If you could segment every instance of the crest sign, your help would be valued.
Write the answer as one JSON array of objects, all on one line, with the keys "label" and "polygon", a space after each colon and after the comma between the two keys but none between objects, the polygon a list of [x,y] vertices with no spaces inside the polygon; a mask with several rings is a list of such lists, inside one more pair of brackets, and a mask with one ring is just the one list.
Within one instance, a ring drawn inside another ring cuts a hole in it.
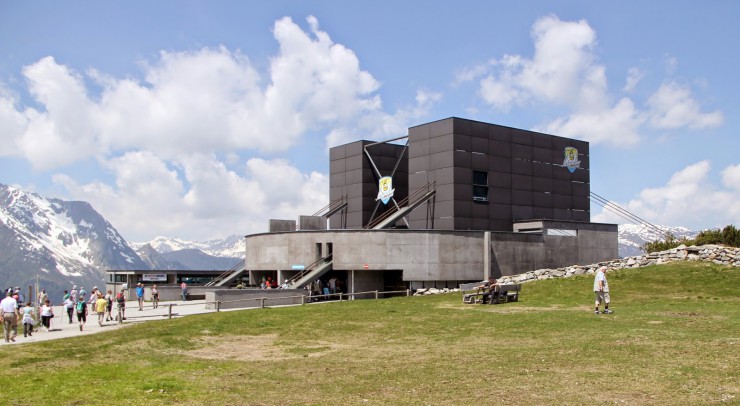
[{"label": "crest sign", "polygon": [[376,200],[382,200],[383,204],[387,204],[388,202],[393,196],[395,189],[393,189],[392,180],[391,176],[386,176],[379,179],[379,191]]},{"label": "crest sign", "polygon": [[573,147],[565,147],[564,152],[565,158],[563,162],[563,166],[567,168],[571,172],[569,173],[574,173],[576,169],[580,168],[580,162],[578,159],[578,150]]}]

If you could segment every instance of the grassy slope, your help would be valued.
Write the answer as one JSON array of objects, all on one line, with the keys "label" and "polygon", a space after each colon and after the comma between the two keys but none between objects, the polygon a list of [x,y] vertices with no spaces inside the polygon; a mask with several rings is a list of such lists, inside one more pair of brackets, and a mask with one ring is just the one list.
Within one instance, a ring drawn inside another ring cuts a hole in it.
[{"label": "grassy slope", "polygon": [[497,306],[461,304],[460,294],[347,302],[286,308],[229,312],[135,325],[120,330],[72,339],[2,347],[0,354],[6,366],[0,374],[6,384],[12,378],[14,385],[3,385],[2,398],[13,404],[91,404],[95,403],[158,404],[451,404],[492,403],[491,396],[501,397],[509,404],[583,404],[587,403],[698,404],[740,401],[740,270],[710,264],[689,262],[608,273],[615,315],[593,315],[592,275],[524,284],[521,301]]}]

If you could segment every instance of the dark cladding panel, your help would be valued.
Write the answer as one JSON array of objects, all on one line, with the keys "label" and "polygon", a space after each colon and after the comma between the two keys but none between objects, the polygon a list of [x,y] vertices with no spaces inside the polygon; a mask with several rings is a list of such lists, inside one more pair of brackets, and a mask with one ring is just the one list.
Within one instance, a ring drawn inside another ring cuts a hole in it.
[{"label": "dark cladding panel", "polygon": [[554,211],[552,208],[542,207],[534,207],[533,210],[533,218],[540,219],[552,219],[554,215]]},{"label": "dark cladding panel", "polygon": [[511,204],[512,200],[512,190],[509,188],[497,188],[493,187],[489,189],[489,202],[493,203],[506,204]]},{"label": "dark cladding panel", "polygon": [[472,184],[455,184],[454,186],[455,200],[461,200],[472,201],[473,193],[473,188]]},{"label": "dark cladding panel", "polygon": [[466,135],[455,134],[453,144],[454,144],[452,149],[456,150],[471,151],[472,136]]},{"label": "dark cladding panel", "polygon": [[469,168],[471,167],[471,153],[463,151],[454,151],[454,167]]},{"label": "dark cladding panel", "polygon": [[549,193],[545,193],[533,192],[533,206],[538,207],[553,208],[553,196]]},{"label": "dark cladding panel", "polygon": [[430,160],[430,155],[427,155],[409,159],[409,166],[408,170],[410,174],[423,171],[427,171],[431,169]]},{"label": "dark cladding panel", "polygon": [[496,141],[501,141],[505,143],[510,145],[512,141],[512,128],[495,125],[489,125],[489,138]]},{"label": "dark cladding panel", "polygon": [[346,159],[343,158],[339,159],[330,161],[330,174],[334,174],[346,171]]},{"label": "dark cladding panel", "polygon": [[345,176],[346,172],[342,172],[338,173],[330,174],[330,186],[333,187],[337,187],[344,186],[346,185]]},{"label": "dark cladding panel", "polygon": [[490,124],[477,121],[471,121],[471,135],[476,138],[489,139],[489,128]]},{"label": "dark cladding panel", "polygon": [[553,137],[552,136],[540,133],[532,133],[532,146],[547,149],[552,149],[552,141]]},{"label": "dark cladding panel", "polygon": [[489,163],[490,161],[488,156],[484,154],[472,153],[471,156],[471,166],[473,170],[482,171],[488,172],[489,168]]},{"label": "dark cladding panel", "polygon": [[532,160],[545,163],[550,163],[552,160],[552,150],[538,147],[532,147]]},{"label": "dark cladding panel", "polygon": [[572,211],[568,209],[564,209],[554,208],[553,211],[553,219],[558,220],[573,220]]},{"label": "dark cladding panel", "polygon": [[362,168],[367,159],[364,155],[352,155],[345,158],[345,170],[350,171]]},{"label": "dark cladding panel", "polygon": [[454,176],[456,168],[450,167],[451,168],[446,168],[434,170],[430,171],[428,177],[430,182],[436,182],[437,185],[447,184],[451,184],[455,183]]},{"label": "dark cladding panel", "polygon": [[429,139],[431,135],[431,124],[425,124],[423,125],[417,126],[409,128],[408,132],[409,136],[409,142],[411,143],[422,140]]},{"label": "dark cladding panel", "polygon": [[488,184],[493,187],[510,189],[512,186],[512,175],[509,173],[493,172],[489,172]]},{"label": "dark cladding panel", "polygon": [[533,176],[543,178],[552,178],[552,174],[553,166],[549,164],[543,163],[533,162],[532,167],[532,172]]},{"label": "dark cladding panel", "polygon": [[512,204],[522,206],[533,206],[533,197],[531,191],[512,190]]},{"label": "dark cladding panel", "polygon": [[512,174],[511,178],[512,180],[512,189],[530,191],[533,189],[533,179],[531,176]]},{"label": "dark cladding panel", "polygon": [[441,230],[454,230],[455,226],[454,217],[439,217],[441,218],[436,218],[434,221],[434,229]]},{"label": "dark cladding panel", "polygon": [[455,135],[451,134],[435,137],[430,140],[430,153],[433,154],[444,152],[452,151],[454,148],[454,143]]},{"label": "dark cladding panel", "polygon": [[471,137],[471,152],[484,154],[488,154],[489,150],[489,140],[486,138]]},{"label": "dark cladding panel", "polygon": [[473,130],[472,121],[464,119],[457,118],[453,118],[454,125],[452,133],[453,132],[456,134],[468,135],[472,135]]},{"label": "dark cladding panel", "polygon": [[491,220],[490,222],[490,226],[491,230],[496,231],[511,232],[513,229],[513,225],[511,220]]},{"label": "dark cladding panel", "polygon": [[487,216],[486,217],[480,218],[472,218],[471,221],[469,229],[474,230],[489,230],[490,228],[490,222]]},{"label": "dark cladding panel", "polygon": [[423,140],[413,141],[409,143],[409,147],[408,156],[410,159],[422,156],[425,156],[429,154],[431,149],[431,139],[421,139]]},{"label": "dark cladding panel", "polygon": [[490,171],[506,173],[511,173],[512,169],[512,159],[503,157],[497,157],[493,156],[489,163],[489,169]]},{"label": "dark cladding panel", "polygon": [[534,211],[532,206],[522,206],[512,205],[512,217],[514,221],[520,220],[533,219],[534,217]]},{"label": "dark cladding panel", "polygon": [[454,200],[454,210],[453,215],[456,217],[472,217],[472,210],[473,202],[466,200]]},{"label": "dark cladding panel", "polygon": [[454,225],[455,229],[460,230],[470,230],[471,220],[469,217],[455,217],[454,220]]},{"label": "dark cladding panel", "polygon": [[512,212],[511,205],[505,204],[489,204],[490,217],[493,219],[502,220],[511,220],[512,216]]},{"label": "dark cladding panel", "polygon": [[587,197],[578,197],[574,196],[572,199],[573,208],[575,209],[582,210],[589,210],[590,208],[590,199]]},{"label": "dark cladding panel", "polygon": [[513,174],[518,174],[531,176],[533,171],[533,163],[530,161],[521,160],[517,159],[513,159],[512,162],[512,170],[511,170]]},{"label": "dark cladding panel", "polygon": [[454,195],[454,184],[447,184],[443,185],[436,185],[436,190],[435,201],[443,201],[454,200],[455,196]]},{"label": "dark cladding panel", "polygon": [[435,122],[429,123],[430,129],[430,136],[433,138],[441,135],[452,134],[453,132],[453,119],[449,118],[449,119],[440,120]]},{"label": "dark cladding panel", "polygon": [[[440,217],[450,217],[454,216],[455,210],[455,200],[448,200],[446,201],[439,201],[435,202],[434,212],[435,216]],[[419,212],[421,214],[425,217],[426,213],[422,210],[414,210],[413,213]]]},{"label": "dark cladding panel", "polygon": [[536,192],[553,192],[553,185],[551,179],[536,177],[532,177],[532,190]]},{"label": "dark cladding panel", "polygon": [[453,155],[448,151],[446,152],[442,152],[430,155],[430,169],[435,169],[448,168],[453,167],[454,163],[453,159]]},{"label": "dark cladding panel", "polygon": [[588,211],[572,210],[573,220],[577,221],[588,222],[590,221],[590,214]]},{"label": "dark cladding panel", "polygon": [[512,158],[518,159],[516,158],[532,161],[532,150],[531,146],[526,145],[512,144]]},{"label": "dark cladding panel", "polygon": [[345,145],[341,145],[336,147],[330,148],[330,161],[345,158]]},{"label": "dark cladding panel", "polygon": [[553,207],[557,209],[568,209],[572,208],[572,197],[569,195],[556,194],[552,194]]},{"label": "dark cladding panel", "polygon": [[590,192],[588,184],[576,182],[572,182],[571,184],[572,188],[572,195],[575,196],[586,197],[590,196]]},{"label": "dark cladding panel", "polygon": [[472,207],[472,213],[471,217],[475,219],[476,218],[489,218],[490,214],[490,208],[488,202],[472,202],[471,209]]},{"label": "dark cladding panel", "polygon": [[526,145],[531,146],[532,144],[532,133],[528,131],[519,129],[512,129],[512,144]]},{"label": "dark cladding panel", "polygon": [[508,142],[492,140],[489,144],[489,155],[493,156],[512,157],[512,144]]}]

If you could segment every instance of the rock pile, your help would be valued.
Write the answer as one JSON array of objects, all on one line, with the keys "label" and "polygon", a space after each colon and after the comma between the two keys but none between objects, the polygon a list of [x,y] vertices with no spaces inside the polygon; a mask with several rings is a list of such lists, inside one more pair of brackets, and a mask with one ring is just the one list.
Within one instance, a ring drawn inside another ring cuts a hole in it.
[{"label": "rock pile", "polygon": [[[600,266],[605,266],[611,270],[634,268],[685,260],[694,261],[709,261],[722,265],[740,267],[740,248],[728,247],[717,245],[689,246],[682,245],[673,249],[643,255],[624,258],[587,265],[576,265],[554,269],[541,269],[516,275],[502,277],[498,279],[499,284],[522,283],[531,281],[585,274],[594,274]],[[460,291],[458,289],[432,289],[418,289],[413,295],[425,295]]]},{"label": "rock pile", "polygon": [[521,283],[530,281],[585,274],[593,274],[602,265],[612,270],[617,269],[636,268],[665,263],[684,260],[703,261],[710,261],[722,265],[740,267],[740,248],[728,247],[717,245],[689,246],[682,245],[676,248],[644,255],[612,260],[589,265],[576,265],[554,269],[541,269],[516,275],[502,277],[498,280],[500,284],[515,283]]}]

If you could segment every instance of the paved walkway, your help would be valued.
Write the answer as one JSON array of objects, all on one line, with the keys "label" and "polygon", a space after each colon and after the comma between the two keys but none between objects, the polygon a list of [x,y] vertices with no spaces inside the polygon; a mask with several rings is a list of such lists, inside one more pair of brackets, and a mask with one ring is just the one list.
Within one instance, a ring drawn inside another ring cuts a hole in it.
[{"label": "paved walkway", "polygon": [[[150,303],[146,303],[143,311],[139,311],[137,302],[127,302],[126,319],[122,324],[114,321],[104,322],[102,328],[98,323],[96,313],[90,312],[82,332],[79,329],[79,324],[75,315],[73,315],[73,323],[70,325],[65,309],[61,306],[54,306],[54,317],[51,321],[51,329],[46,332],[39,321],[36,327],[37,331],[30,337],[23,337],[23,325],[19,323],[16,342],[5,343],[3,339],[0,339],[0,345],[29,343],[76,336],[93,334],[103,331],[107,331],[124,327],[136,323],[147,321],[168,319],[171,304],[173,317],[181,317],[186,315],[216,312],[211,309],[206,309],[205,300],[160,302],[159,307],[155,310]],[[116,305],[114,302],[113,315],[116,315]],[[242,309],[229,309],[233,311]]]}]

